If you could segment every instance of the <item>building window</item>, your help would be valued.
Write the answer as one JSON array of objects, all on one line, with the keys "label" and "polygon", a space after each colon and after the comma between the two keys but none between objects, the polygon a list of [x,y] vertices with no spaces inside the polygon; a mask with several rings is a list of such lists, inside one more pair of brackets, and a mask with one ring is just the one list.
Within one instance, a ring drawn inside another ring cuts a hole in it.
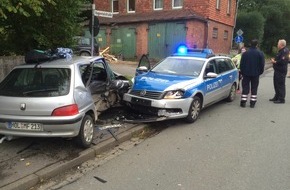
[{"label": "building window", "polygon": [[230,0],[228,0],[227,10],[227,14],[230,14],[231,12],[231,7],[232,1]]},{"label": "building window", "polygon": [[218,38],[218,28],[213,28],[213,30],[212,37],[216,39]]},{"label": "building window", "polygon": [[220,9],[220,0],[216,0],[216,9]]},{"label": "building window", "polygon": [[172,0],[172,7],[175,8],[182,8],[183,4],[183,0]]},{"label": "building window", "polygon": [[127,11],[129,12],[133,12],[131,13],[135,12],[135,0],[127,0]]},{"label": "building window", "polygon": [[163,8],[163,0],[154,0],[154,10],[162,10]]},{"label": "building window", "polygon": [[224,32],[224,40],[228,40],[228,31],[226,29]]},{"label": "building window", "polygon": [[119,0],[112,0],[112,13],[118,13],[119,11]]}]

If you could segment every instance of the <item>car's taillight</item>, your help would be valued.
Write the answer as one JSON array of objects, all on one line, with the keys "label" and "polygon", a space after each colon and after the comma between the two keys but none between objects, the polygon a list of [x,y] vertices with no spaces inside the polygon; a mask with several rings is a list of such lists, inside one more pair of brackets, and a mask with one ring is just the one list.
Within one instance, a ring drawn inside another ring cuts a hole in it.
[{"label": "car's taillight", "polygon": [[75,104],[71,104],[73,105],[70,105],[62,107],[57,108],[52,112],[52,116],[70,116],[75,115],[79,113],[78,106]]}]

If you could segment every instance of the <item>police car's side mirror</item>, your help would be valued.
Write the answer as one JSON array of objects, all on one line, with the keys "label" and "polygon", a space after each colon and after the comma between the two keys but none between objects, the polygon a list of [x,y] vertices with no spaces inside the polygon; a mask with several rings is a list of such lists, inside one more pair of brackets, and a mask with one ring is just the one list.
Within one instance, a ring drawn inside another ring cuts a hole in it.
[{"label": "police car's side mirror", "polygon": [[216,78],[218,75],[216,73],[210,72],[206,74],[205,78]]},{"label": "police car's side mirror", "polygon": [[147,73],[148,72],[148,68],[145,66],[141,66],[137,68],[136,71],[135,76],[139,75],[140,74]]}]

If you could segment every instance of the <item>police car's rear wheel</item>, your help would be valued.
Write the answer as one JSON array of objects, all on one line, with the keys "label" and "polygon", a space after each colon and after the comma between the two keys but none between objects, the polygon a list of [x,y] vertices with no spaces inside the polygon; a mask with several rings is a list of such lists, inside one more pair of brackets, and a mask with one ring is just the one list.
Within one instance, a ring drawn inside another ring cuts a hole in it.
[{"label": "police car's rear wheel", "polygon": [[76,137],[76,141],[78,145],[84,148],[89,148],[92,142],[94,133],[94,124],[93,119],[90,115],[86,115],[83,120],[81,126],[78,136]]},{"label": "police car's rear wheel", "polygon": [[200,113],[201,109],[201,102],[200,98],[196,96],[197,97],[194,97],[190,107],[189,110],[188,116],[186,117],[186,121],[190,123],[192,123],[196,121]]},{"label": "police car's rear wheel", "polygon": [[225,99],[229,102],[231,102],[235,99],[236,95],[236,86],[237,85],[233,84],[230,90],[230,92],[227,98]]}]

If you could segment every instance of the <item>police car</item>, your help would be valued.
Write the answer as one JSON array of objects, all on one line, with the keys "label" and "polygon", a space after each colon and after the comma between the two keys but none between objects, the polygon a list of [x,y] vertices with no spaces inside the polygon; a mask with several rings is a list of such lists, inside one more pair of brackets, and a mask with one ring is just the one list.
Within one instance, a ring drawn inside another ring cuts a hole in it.
[{"label": "police car", "polygon": [[184,45],[178,48],[178,53],[167,57],[151,68],[148,56],[143,55],[136,70],[136,75],[133,80],[133,84],[130,90],[124,94],[123,99],[127,105],[133,109],[142,113],[147,113],[156,117],[155,121],[171,119],[184,118],[188,122],[192,123],[196,121],[202,109],[212,104],[225,99],[230,102],[234,100],[236,96],[236,90],[238,82],[238,71],[229,57],[223,56],[215,56],[210,49],[193,50],[189,51]]}]

